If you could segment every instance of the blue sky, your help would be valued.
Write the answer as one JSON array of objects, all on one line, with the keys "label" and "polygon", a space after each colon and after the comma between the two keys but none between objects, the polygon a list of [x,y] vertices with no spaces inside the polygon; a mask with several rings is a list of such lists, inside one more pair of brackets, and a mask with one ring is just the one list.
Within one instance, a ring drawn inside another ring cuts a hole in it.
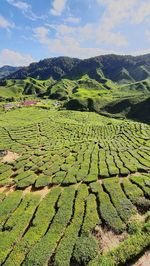
[{"label": "blue sky", "polygon": [[84,58],[108,53],[127,54],[141,54],[150,53],[150,0],[62,0],[0,0],[0,66],[8,64],[11,65],[27,65],[33,61],[37,61],[44,58],[64,55],[73,57]]}]

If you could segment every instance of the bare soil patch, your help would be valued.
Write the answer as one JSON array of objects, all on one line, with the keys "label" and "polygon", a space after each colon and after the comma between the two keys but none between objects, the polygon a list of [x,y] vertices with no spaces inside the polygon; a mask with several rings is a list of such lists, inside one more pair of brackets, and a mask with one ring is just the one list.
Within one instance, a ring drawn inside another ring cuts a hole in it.
[{"label": "bare soil patch", "polygon": [[40,195],[41,196],[41,200],[42,199],[50,192],[51,188],[52,187],[46,186],[45,187],[41,189],[35,190],[32,188],[30,192],[36,194]]},{"label": "bare soil patch", "polygon": [[30,186],[26,188],[25,188],[23,192],[24,195],[28,193],[33,193],[35,195],[36,194],[41,196],[41,200],[42,199],[50,192],[51,188],[51,187],[46,186],[46,187],[39,189],[35,189],[31,186]]},{"label": "bare soil patch", "polygon": [[1,193],[5,192],[6,188],[7,187],[0,187],[0,193]]},{"label": "bare soil patch", "polygon": [[6,194],[7,195],[12,192],[15,191],[15,186],[2,186],[4,187],[0,187],[0,193],[1,193],[5,192]]},{"label": "bare soil patch", "polygon": [[10,163],[16,160],[20,157],[20,155],[14,152],[8,151],[7,151],[6,155],[2,158],[1,162],[6,163]]},{"label": "bare soil patch", "polygon": [[116,234],[112,231],[111,230],[103,229],[99,226],[96,226],[95,230],[95,234],[100,244],[100,246],[103,254],[104,253],[105,253],[113,249],[114,248],[115,248],[123,241],[128,237],[128,234],[125,232],[121,234]]},{"label": "bare soil patch", "polygon": [[142,256],[133,264],[131,265],[134,266],[149,266],[150,264],[150,250],[148,251],[146,251],[143,256]]},{"label": "bare soil patch", "polygon": [[103,184],[103,180],[102,179],[98,179],[98,182],[101,184]]}]

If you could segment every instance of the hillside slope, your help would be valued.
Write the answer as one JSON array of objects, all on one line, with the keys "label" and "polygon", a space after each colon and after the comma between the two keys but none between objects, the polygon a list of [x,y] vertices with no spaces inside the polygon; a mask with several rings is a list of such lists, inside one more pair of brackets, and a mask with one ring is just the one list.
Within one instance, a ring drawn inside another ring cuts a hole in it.
[{"label": "hillside slope", "polygon": [[0,81],[0,96],[4,98],[17,97],[19,97],[23,95],[23,94],[28,95],[33,95],[37,96],[42,95],[46,92],[48,87],[53,83],[53,81],[49,79],[49,80],[42,81],[31,78],[26,78],[28,79],[20,80],[8,80]]},{"label": "hillside slope", "polygon": [[20,67],[6,66],[8,65],[1,67],[0,70],[0,79],[2,79],[6,77],[7,77],[7,76],[12,74],[20,69]]},{"label": "hillside slope", "polygon": [[37,63],[31,63],[28,67],[24,67],[13,73],[8,76],[7,79],[0,82],[0,96],[4,98],[17,97],[24,95],[30,95],[47,98],[61,100],[64,108],[81,111],[92,111],[110,116],[123,118],[125,117],[144,122],[150,123],[150,119],[149,115],[150,111],[149,103],[150,91],[150,54],[141,56],[127,56],[113,55],[109,55],[99,56],[83,60],[74,58],[64,57],[45,59]]},{"label": "hillside slope", "polygon": [[42,60],[37,63],[31,63],[28,67],[24,67],[15,73],[11,75],[8,76],[8,79],[24,79],[28,77],[30,77],[43,80],[50,78],[52,78],[56,80],[59,80],[60,79],[69,73],[80,61],[81,60],[67,57],[59,57],[57,58],[51,58]]}]

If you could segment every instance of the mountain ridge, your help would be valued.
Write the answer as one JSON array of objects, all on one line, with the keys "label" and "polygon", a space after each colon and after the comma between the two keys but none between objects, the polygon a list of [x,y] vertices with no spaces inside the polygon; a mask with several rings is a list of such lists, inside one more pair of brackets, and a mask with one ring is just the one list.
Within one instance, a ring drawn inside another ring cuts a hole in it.
[{"label": "mountain ridge", "polygon": [[[114,81],[114,82],[118,82],[124,78],[125,72],[122,78],[119,78],[123,69],[126,73],[126,77],[128,76],[133,81],[138,81],[146,78],[150,76],[150,54],[138,56],[109,54],[110,55],[102,55],[86,59],[82,59],[67,57],[63,57],[63,56],[44,59],[37,62],[31,63],[28,67],[23,67],[16,72],[11,74],[6,77],[9,79],[24,79],[28,77],[39,79],[43,79],[45,80],[49,78],[53,78],[55,80],[59,80],[65,77],[72,79],[76,78],[85,74],[89,74],[90,77],[100,81],[103,76]],[[99,73],[97,76],[97,70],[101,71],[102,77]]]}]

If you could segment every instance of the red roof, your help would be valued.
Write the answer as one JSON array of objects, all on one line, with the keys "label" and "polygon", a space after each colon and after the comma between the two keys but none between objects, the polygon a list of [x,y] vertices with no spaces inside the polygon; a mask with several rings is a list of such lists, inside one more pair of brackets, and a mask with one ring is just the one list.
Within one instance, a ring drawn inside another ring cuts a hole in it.
[{"label": "red roof", "polygon": [[37,101],[33,100],[28,100],[23,102],[22,101],[22,105],[28,106],[37,104]]}]

